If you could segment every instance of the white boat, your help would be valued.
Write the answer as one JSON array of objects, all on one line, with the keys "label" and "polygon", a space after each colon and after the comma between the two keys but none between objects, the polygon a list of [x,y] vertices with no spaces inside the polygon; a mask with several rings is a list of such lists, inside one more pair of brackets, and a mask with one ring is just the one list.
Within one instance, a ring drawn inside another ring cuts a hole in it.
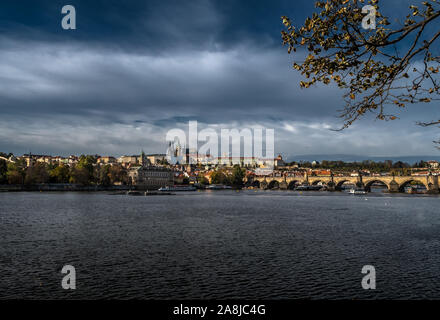
[{"label": "white boat", "polygon": [[166,187],[162,187],[157,191],[174,191],[172,192],[181,191],[196,191],[197,189],[193,186],[168,186]]},{"label": "white boat", "polygon": [[210,185],[206,186],[206,189],[213,190],[219,190],[232,189],[232,187],[224,185],[218,185],[212,184],[214,185]]},{"label": "white boat", "polygon": [[351,194],[358,195],[362,195],[367,194],[367,191],[366,191],[362,189],[350,189],[349,192]]}]

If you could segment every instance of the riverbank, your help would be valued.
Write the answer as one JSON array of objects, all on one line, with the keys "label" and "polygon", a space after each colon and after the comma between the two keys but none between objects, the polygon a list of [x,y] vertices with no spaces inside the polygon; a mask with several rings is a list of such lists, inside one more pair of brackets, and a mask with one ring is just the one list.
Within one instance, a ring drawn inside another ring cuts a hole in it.
[{"label": "riverbank", "polygon": [[107,186],[97,185],[87,186],[75,184],[37,184],[35,185],[0,185],[0,192],[21,192],[25,191],[34,192],[38,192],[43,191],[47,192],[52,191],[58,192],[63,191],[86,192],[107,191],[127,191],[134,188],[131,186]]},{"label": "riverbank", "polygon": [[[154,192],[158,189],[147,189],[136,186],[120,185],[106,186],[98,185],[86,186],[74,184],[38,184],[36,185],[0,185],[0,193],[13,192],[110,192],[116,194],[126,194],[126,192],[131,191],[148,192]],[[343,190],[339,191],[313,190],[315,191],[269,189],[265,190],[258,188],[228,189],[220,190],[206,188],[208,189],[199,189],[198,191],[214,192],[235,191],[266,192],[298,193],[311,194],[345,193],[348,192]],[[401,192],[396,193],[394,192],[390,192],[386,189],[382,189],[368,192],[369,195],[385,194],[383,195],[398,194],[402,195],[405,194],[410,196],[421,195],[432,195],[429,193],[430,192],[413,194]],[[436,192],[433,195],[438,195]]]},{"label": "riverbank", "polygon": [[[147,188],[144,186],[122,185],[102,186],[104,185],[91,185],[87,186],[76,184],[36,184],[34,185],[0,185],[0,192],[39,192],[41,191],[48,192],[52,191],[57,192],[86,192],[109,191],[128,191],[132,190],[137,191],[157,191],[159,187],[157,186],[153,188]],[[228,188],[211,188],[211,190],[225,190]],[[237,190],[237,188],[230,187],[233,190]],[[205,188],[199,188],[203,190]]]}]

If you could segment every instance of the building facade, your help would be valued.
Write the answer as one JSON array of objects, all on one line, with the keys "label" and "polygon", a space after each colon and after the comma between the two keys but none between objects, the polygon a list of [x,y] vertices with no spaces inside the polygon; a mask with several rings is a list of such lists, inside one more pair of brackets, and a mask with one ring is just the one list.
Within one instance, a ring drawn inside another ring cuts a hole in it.
[{"label": "building facade", "polygon": [[152,164],[143,151],[140,155],[133,155],[129,156],[125,155],[118,158],[117,161],[120,164],[124,167],[127,168],[142,166],[148,166]]},{"label": "building facade", "polygon": [[146,155],[146,157],[150,162],[151,164],[156,165],[166,160],[166,154],[148,154],[150,155]]},{"label": "building facade", "polygon": [[131,168],[128,173],[129,180],[129,184],[134,186],[138,189],[156,190],[162,187],[170,186],[174,186],[174,176],[173,171],[167,168],[154,166],[140,166]]}]

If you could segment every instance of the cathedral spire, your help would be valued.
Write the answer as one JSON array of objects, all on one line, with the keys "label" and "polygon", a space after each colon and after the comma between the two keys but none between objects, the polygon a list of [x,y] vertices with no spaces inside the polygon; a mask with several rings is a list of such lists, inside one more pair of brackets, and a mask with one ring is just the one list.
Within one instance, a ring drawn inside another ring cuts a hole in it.
[{"label": "cathedral spire", "polygon": [[141,153],[141,158],[140,162],[141,166],[145,166],[146,163],[145,158],[145,154],[142,148]]}]

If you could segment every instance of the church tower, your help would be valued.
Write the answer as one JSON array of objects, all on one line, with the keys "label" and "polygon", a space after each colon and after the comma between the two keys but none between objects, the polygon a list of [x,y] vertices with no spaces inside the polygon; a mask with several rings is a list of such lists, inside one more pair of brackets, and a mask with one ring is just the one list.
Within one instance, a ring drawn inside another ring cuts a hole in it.
[{"label": "church tower", "polygon": [[147,160],[145,154],[143,150],[141,150],[140,165],[143,167],[147,165],[147,161],[145,160]]}]

